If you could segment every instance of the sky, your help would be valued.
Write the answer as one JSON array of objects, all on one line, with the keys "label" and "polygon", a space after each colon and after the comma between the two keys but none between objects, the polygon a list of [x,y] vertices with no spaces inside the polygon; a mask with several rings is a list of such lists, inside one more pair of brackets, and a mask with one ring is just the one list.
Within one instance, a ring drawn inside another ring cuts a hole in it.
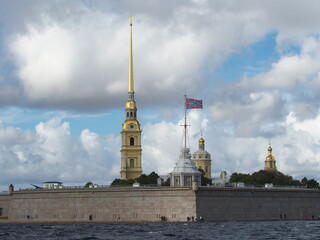
[{"label": "sky", "polygon": [[320,180],[320,115],[319,111],[320,89],[320,1],[276,0],[255,1],[251,0],[94,0],[0,0],[0,191],[6,190],[11,183],[17,188],[24,188],[47,181],[60,181],[69,186],[82,185],[89,181],[101,185],[107,185],[120,176],[121,125],[125,119],[125,105],[127,98],[129,35],[129,17],[133,15],[133,43],[135,98],[138,108],[138,118],[142,128],[142,167],[145,174],[154,171],[161,175],[171,172],[178,159],[182,142],[181,122],[183,117],[184,96],[203,100],[204,110],[189,110],[188,115],[190,127],[188,136],[191,152],[196,151],[201,133],[206,142],[206,149],[212,155],[212,176],[218,178],[220,171],[227,171],[229,177],[233,172],[250,173],[263,169],[269,143],[272,147],[278,170],[299,180],[305,177]]}]

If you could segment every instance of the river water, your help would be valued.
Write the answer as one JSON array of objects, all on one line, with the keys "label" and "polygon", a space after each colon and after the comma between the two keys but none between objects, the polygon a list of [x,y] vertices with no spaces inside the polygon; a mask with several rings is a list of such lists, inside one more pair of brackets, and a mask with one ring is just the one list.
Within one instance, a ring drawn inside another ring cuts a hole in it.
[{"label": "river water", "polygon": [[199,223],[195,222],[181,223],[126,223],[122,222],[112,223],[0,223],[0,240],[13,240],[17,239],[26,240],[42,239],[49,240],[79,240],[102,239],[106,240],[123,239],[137,239],[141,240],[154,239],[231,239],[299,239],[320,239],[320,221],[264,221],[262,222],[222,222],[218,223],[212,222],[205,222]]}]

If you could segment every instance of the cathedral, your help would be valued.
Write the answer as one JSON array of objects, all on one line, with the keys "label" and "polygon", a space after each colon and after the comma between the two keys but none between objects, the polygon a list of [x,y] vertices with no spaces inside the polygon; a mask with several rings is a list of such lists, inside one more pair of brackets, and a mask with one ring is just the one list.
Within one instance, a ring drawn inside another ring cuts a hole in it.
[{"label": "cathedral", "polygon": [[[141,140],[141,130],[139,121],[137,119],[137,106],[134,97],[134,85],[133,62],[132,35],[132,18],[130,18],[130,31],[129,54],[128,92],[128,99],[126,103],[125,116],[125,120],[122,126],[121,137],[122,135],[121,158],[120,178],[123,180],[138,178],[142,173],[142,164],[141,157],[142,153]],[[201,181],[200,177],[201,175],[198,169],[203,170],[205,178],[211,179],[211,154],[205,150],[205,140],[201,137],[199,140],[199,149],[191,155],[190,150],[186,145],[182,149],[178,161],[170,174],[171,178],[171,186],[191,186],[193,180]],[[272,149],[270,143],[268,149],[268,154],[265,160],[265,164],[264,171],[277,171],[275,158],[272,154]]]},{"label": "cathedral", "polygon": [[142,173],[141,152],[142,154],[141,141],[141,133],[140,124],[137,118],[137,108],[136,103],[134,99],[134,86],[133,63],[132,36],[132,18],[130,18],[130,36],[129,59],[129,63],[128,86],[128,100],[126,104],[125,116],[125,120],[122,126],[121,137],[122,135],[121,158],[121,162],[120,179],[125,180],[138,178]]}]

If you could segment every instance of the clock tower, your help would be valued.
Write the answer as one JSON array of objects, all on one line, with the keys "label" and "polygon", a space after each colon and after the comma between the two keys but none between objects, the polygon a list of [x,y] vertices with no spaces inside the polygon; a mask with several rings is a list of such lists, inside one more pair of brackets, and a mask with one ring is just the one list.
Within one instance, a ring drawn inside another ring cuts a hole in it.
[{"label": "clock tower", "polygon": [[128,100],[126,104],[126,108],[125,113],[126,119],[122,125],[122,129],[121,133],[122,137],[121,156],[121,164],[120,177],[122,180],[138,178],[142,173],[141,154],[142,151],[141,146],[141,133],[140,124],[137,119],[137,110],[136,103],[134,99],[134,89],[133,66],[132,41],[132,24],[133,16],[130,19],[130,37],[129,60],[129,64],[128,87]]}]

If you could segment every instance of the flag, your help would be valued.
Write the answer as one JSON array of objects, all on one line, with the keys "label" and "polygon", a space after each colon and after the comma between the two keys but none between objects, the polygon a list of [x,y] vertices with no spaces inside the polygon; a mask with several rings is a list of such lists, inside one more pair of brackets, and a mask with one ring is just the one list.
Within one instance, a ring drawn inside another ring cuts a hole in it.
[{"label": "flag", "polygon": [[189,98],[186,98],[186,103],[185,101],[186,107],[186,109],[202,109],[203,107],[202,100],[198,100]]}]

